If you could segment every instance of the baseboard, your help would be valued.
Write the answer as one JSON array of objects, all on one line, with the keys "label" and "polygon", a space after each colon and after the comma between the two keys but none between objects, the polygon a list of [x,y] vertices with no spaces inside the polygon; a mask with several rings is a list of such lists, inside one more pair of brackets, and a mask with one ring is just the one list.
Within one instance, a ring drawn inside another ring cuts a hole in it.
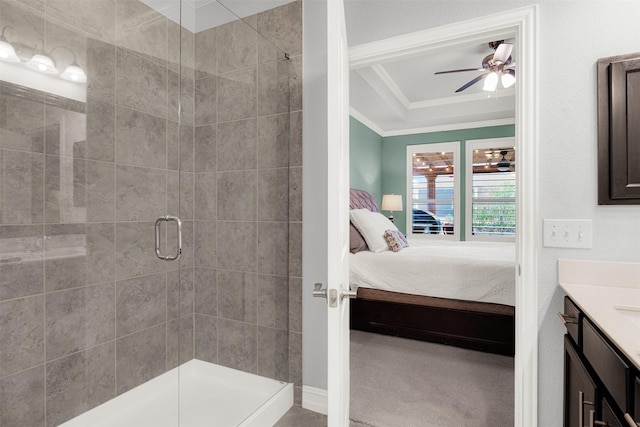
[{"label": "baseboard", "polygon": [[309,410],[327,415],[328,411],[328,399],[327,390],[304,385],[303,384],[302,391],[302,407]]}]

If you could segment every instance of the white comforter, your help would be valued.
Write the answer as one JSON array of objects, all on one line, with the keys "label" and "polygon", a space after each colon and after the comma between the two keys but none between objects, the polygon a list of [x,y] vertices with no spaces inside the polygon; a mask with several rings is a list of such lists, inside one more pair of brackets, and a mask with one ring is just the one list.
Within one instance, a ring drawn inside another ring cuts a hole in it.
[{"label": "white comforter", "polygon": [[364,287],[419,295],[515,305],[515,243],[475,242],[439,242],[419,240],[410,242],[410,246],[396,253],[389,251],[378,253],[365,251],[350,255],[350,280],[351,288]]}]

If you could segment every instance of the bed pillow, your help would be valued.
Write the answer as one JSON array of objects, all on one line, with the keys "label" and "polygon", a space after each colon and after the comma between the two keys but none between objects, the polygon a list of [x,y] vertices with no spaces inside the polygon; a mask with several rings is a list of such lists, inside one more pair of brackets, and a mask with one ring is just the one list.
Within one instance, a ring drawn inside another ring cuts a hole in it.
[{"label": "bed pillow", "polygon": [[350,211],[350,218],[352,223],[362,235],[370,251],[378,253],[388,250],[388,246],[384,236],[385,230],[399,230],[390,220],[380,213],[370,211],[366,209],[356,209]]},{"label": "bed pillow", "polygon": [[350,252],[355,254],[360,251],[368,250],[367,244],[362,236],[358,230],[354,226],[350,221]]},{"label": "bed pillow", "polygon": [[404,248],[409,246],[408,242],[406,238],[403,233],[398,230],[390,230],[385,230],[384,237],[390,250],[394,252],[398,252]]}]

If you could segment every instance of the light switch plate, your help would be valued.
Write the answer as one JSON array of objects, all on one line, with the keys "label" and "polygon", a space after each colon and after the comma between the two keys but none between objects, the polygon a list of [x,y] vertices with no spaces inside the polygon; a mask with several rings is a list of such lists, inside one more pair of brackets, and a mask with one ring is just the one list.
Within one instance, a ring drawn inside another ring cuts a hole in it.
[{"label": "light switch plate", "polygon": [[543,247],[573,248],[581,248],[588,249],[592,248],[592,220],[560,219],[545,219],[543,222]]}]

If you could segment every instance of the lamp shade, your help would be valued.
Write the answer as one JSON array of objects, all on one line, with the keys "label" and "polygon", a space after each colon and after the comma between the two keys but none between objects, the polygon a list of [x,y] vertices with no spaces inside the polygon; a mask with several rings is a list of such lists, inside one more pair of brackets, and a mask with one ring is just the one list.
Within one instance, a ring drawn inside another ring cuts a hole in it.
[{"label": "lamp shade", "polygon": [[402,195],[389,194],[387,195],[383,195],[382,201],[382,205],[381,209],[387,211],[403,211],[402,202]]},{"label": "lamp shade", "polygon": [[86,75],[82,69],[74,62],[74,63],[66,67],[65,71],[61,75],[60,77],[67,80],[79,83],[86,83],[87,79]]},{"label": "lamp shade", "polygon": [[498,76],[496,72],[492,72],[487,75],[487,76],[484,83],[483,90],[488,91],[495,91],[497,86],[498,80]]},{"label": "lamp shade", "polygon": [[45,53],[41,52],[42,53],[36,53],[26,64],[27,67],[34,70],[48,74],[57,74],[58,72],[52,59]]},{"label": "lamp shade", "polygon": [[14,47],[4,38],[0,38],[0,60],[8,62],[18,63],[20,60],[15,51]]},{"label": "lamp shade", "polygon": [[509,70],[504,70],[501,79],[502,84],[504,88],[508,88],[512,86],[515,82],[516,81],[515,76],[515,71],[511,69]]}]

